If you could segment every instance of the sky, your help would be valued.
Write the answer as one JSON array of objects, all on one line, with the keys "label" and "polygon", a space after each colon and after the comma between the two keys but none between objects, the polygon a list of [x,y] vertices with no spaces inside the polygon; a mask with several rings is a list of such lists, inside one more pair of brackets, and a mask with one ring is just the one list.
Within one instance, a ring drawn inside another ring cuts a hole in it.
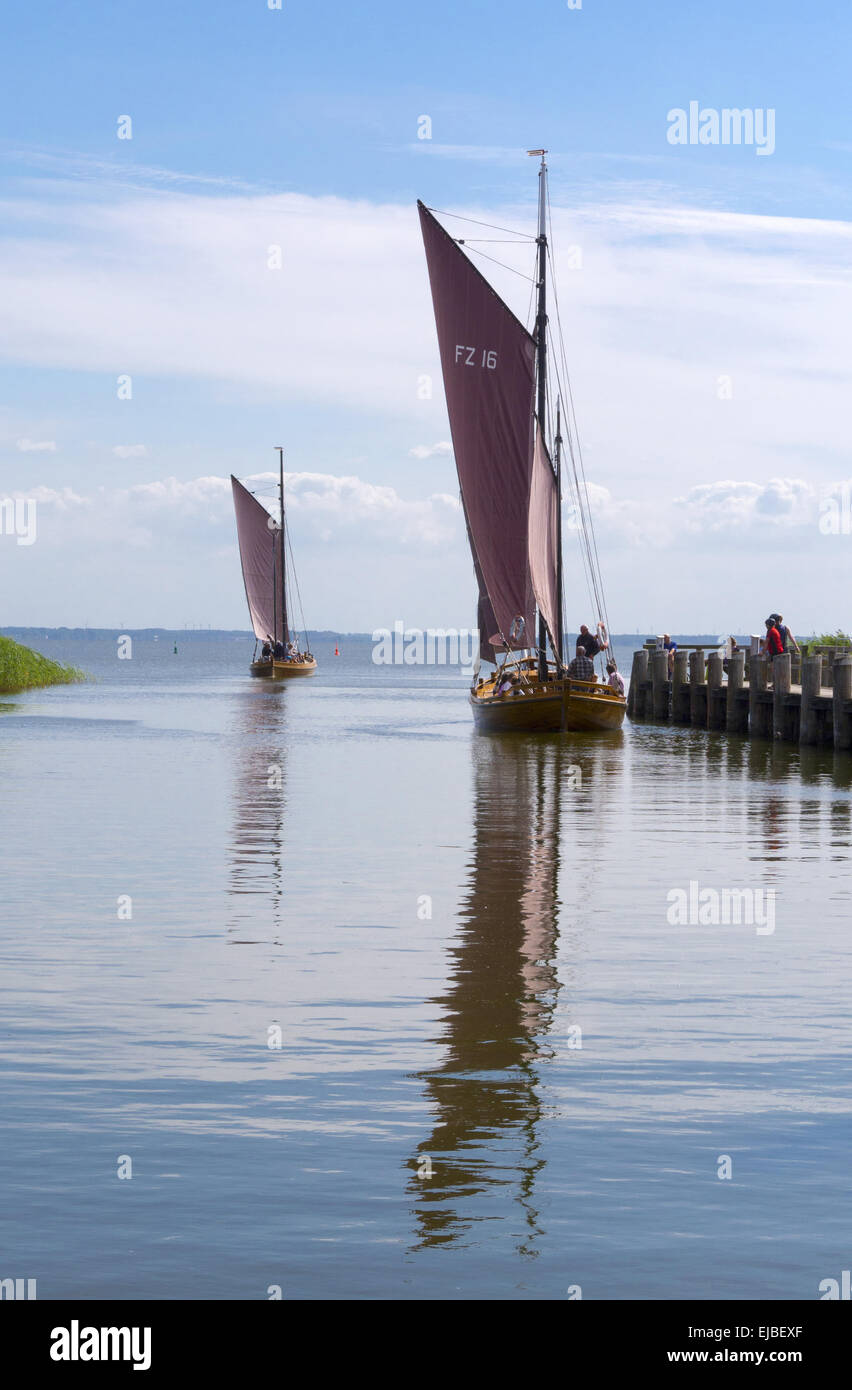
[{"label": "sky", "polygon": [[[476,596],[459,499],[415,202],[533,234],[538,165],[524,151],[548,148],[557,293],[613,631],[760,631],[767,611],[782,611],[797,634],[850,626],[850,309],[852,305],[852,122],[847,99],[852,10],[831,0],[813,9],[783,0],[641,5],[613,0],[344,5],[258,0],[46,4],[7,9],[0,136],[0,626],[248,626],[228,481],[232,471],[271,500],[277,445],[284,446],[291,535],[308,626],[343,631],[472,624]],[[755,112],[761,143],[673,143],[674,113],[695,104],[709,136],[715,111]],[[475,259],[522,320],[528,321],[532,243],[480,245],[503,264]],[[565,564],[568,626],[593,619],[570,529]]]}]

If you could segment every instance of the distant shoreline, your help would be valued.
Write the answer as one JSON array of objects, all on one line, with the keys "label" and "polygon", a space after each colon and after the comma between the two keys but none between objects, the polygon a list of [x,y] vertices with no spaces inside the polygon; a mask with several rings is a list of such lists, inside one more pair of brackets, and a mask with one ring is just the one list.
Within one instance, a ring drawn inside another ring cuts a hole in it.
[{"label": "distant shoreline", "polygon": [[[86,628],[80,627],[7,626],[0,628],[0,634],[22,642],[39,638],[78,639],[113,639],[124,633],[138,639],[152,638],[207,640],[236,639],[255,640],[251,630],[238,629],[183,628],[147,627],[143,628],[121,627]],[[373,642],[373,632],[352,632],[308,629],[307,635],[310,640]],[[719,640],[719,629],[713,633],[672,633],[676,641],[716,645]],[[640,646],[658,634],[644,633],[611,633],[611,640],[620,644],[635,642]],[[732,634],[739,642],[741,634]],[[743,634],[742,641],[748,641],[747,636]]]}]

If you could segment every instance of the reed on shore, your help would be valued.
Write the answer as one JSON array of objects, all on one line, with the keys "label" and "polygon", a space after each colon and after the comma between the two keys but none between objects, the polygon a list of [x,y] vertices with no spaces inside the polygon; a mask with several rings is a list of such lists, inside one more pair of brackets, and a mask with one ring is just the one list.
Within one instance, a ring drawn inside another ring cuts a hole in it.
[{"label": "reed on shore", "polygon": [[0,694],[13,694],[26,690],[86,680],[85,673],[77,668],[65,666],[17,643],[8,637],[0,636]]}]

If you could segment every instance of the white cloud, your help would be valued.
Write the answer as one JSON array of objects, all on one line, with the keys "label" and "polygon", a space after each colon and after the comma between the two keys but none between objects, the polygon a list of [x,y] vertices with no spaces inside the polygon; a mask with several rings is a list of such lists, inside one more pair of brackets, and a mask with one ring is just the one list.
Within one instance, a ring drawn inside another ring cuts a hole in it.
[{"label": "white cloud", "polygon": [[117,457],[123,459],[143,457],[147,456],[147,447],[143,444],[137,444],[133,445],[119,445],[113,446],[112,452]]},{"label": "white cloud", "polygon": [[814,524],[817,513],[817,491],[802,479],[773,478],[766,485],[748,481],[723,481],[695,486],[685,497],[676,499],[676,505],[683,509],[686,527],[693,532],[727,530],[733,527],[740,529],[770,525],[783,528]]},{"label": "white cloud", "polygon": [[[379,483],[354,475],[360,464],[293,474],[286,481],[296,546],[319,557],[312,581],[365,628],[380,618],[360,595],[371,588],[377,603],[397,585],[433,603],[433,559],[442,556],[443,615],[409,606],[408,620],[458,622],[458,608],[469,611],[470,568],[458,499],[450,495],[450,448],[426,269],[414,207],[243,191],[203,196],[177,191],[165,171],[149,171],[158,191],[75,186],[73,200],[55,183],[2,205],[6,228],[0,255],[0,361],[112,377],[125,372],[198,382],[245,412],[245,423],[256,400],[304,413],[326,408],[344,458],[370,430],[388,461]],[[825,574],[812,562],[816,544],[840,566],[842,543],[818,536],[818,496],[847,469],[851,225],[837,221],[729,213],[646,197],[616,203],[588,199],[569,209],[553,207],[555,279],[614,622],[644,621],[657,602],[667,625],[733,622],[730,606],[741,594],[759,589],[770,551],[779,573],[816,609],[826,592],[841,592],[841,574]],[[185,478],[197,465],[178,447],[163,469],[178,475],[120,490],[94,491],[67,473],[77,501],[73,527],[89,526],[93,559],[131,524],[139,554],[155,552],[164,577],[173,552],[175,593],[187,583],[182,546],[234,552],[228,481],[221,455],[210,478]],[[529,285],[510,271],[471,255],[522,320],[527,320]],[[408,437],[437,440],[408,450],[409,459],[436,459],[442,492],[413,499],[406,451]],[[533,231],[532,197],[527,205],[460,208],[483,221]],[[63,462],[70,456],[64,421],[10,421],[7,438],[38,428],[63,437]],[[500,260],[527,274],[531,270],[532,243],[494,248]],[[346,600],[328,554],[346,545]],[[282,247],[282,270],[267,270],[269,246]],[[24,557],[31,567],[48,556],[47,539]],[[432,376],[433,399],[417,394],[422,375]],[[713,559],[728,545],[724,576]],[[401,565],[396,547],[406,546],[414,558]],[[571,245],[582,249],[581,262],[564,254]]]},{"label": "white cloud", "polygon": [[69,486],[57,489],[42,485],[38,485],[32,488],[20,489],[10,492],[12,497],[24,499],[33,499],[41,506],[55,508],[60,511],[67,511],[75,508],[89,506],[91,501],[77,493]]},{"label": "white cloud", "polygon": [[34,441],[28,438],[22,438],[17,441],[17,447],[20,452],[28,453],[31,452],[56,452],[57,448],[57,442],[48,440],[40,441]]},{"label": "white cloud", "polygon": [[409,455],[422,460],[436,456],[452,456],[452,444],[448,441],[441,441],[429,446],[424,445],[416,446],[409,450]]},{"label": "white cloud", "polygon": [[[311,472],[285,473],[286,504],[301,546],[317,540],[323,543],[354,533],[360,538],[374,537],[393,544],[438,548],[454,543],[462,533],[461,508],[458,498],[437,492],[423,499],[403,499],[392,486],[373,484],[355,476],[340,476]],[[99,488],[84,497],[68,488],[57,490],[41,486],[19,493],[56,507],[85,506],[92,510],[92,525],[108,538],[118,534],[114,524],[119,517],[141,527],[149,538],[159,531],[182,531],[198,520],[212,526],[234,526],[230,477],[208,475],[185,481],[172,477],[120,488]],[[252,492],[273,512],[277,507],[277,474],[261,472],[244,480]],[[200,538],[196,532],[193,543],[197,545]]]}]

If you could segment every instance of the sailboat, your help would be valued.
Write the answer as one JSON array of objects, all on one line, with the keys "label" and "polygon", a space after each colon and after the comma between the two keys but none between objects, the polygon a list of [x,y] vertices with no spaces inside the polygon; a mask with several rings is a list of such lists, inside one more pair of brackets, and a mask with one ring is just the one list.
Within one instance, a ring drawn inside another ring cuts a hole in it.
[{"label": "sailboat", "polygon": [[[317,668],[316,660],[308,650],[301,651],[295,639],[291,639],[288,623],[288,596],[284,494],[283,448],[279,448],[279,517],[275,519],[241,482],[231,474],[231,480],[243,577],[250,616],[256,641],[250,669],[253,676],[275,679],[286,679],[313,675]],[[258,642],[264,644],[258,657]]]},{"label": "sailboat", "polygon": [[[551,431],[549,408],[554,391],[548,384],[547,243],[547,151],[533,150],[527,153],[540,157],[536,271],[537,303],[535,334],[528,331],[461,248],[473,239],[453,237],[421,201],[418,205],[432,295],[445,391],[463,508],[479,593],[478,618],[481,660],[500,664],[493,676],[477,678],[469,694],[476,727],[487,732],[600,731],[620,728],[626,711],[626,699],[608,684],[572,678],[563,657],[561,396],[557,396],[555,429]],[[605,604],[581,456],[568,429],[572,487],[590,592],[600,611],[600,650],[608,648]]]}]

